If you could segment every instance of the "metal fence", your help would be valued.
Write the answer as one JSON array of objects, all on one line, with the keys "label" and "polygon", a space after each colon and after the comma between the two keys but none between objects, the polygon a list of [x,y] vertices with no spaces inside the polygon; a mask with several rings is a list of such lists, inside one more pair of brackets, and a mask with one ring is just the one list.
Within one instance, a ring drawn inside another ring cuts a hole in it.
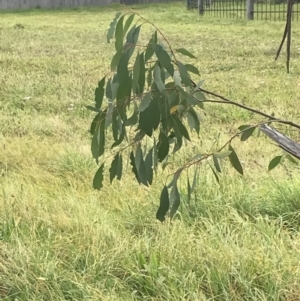
[{"label": "metal fence", "polygon": [[[188,9],[198,9],[200,14],[207,14],[212,16],[221,17],[241,19],[248,18],[246,19],[267,20],[286,20],[287,8],[287,0],[187,0]],[[294,0],[293,7],[292,21],[300,21],[300,0]]]}]

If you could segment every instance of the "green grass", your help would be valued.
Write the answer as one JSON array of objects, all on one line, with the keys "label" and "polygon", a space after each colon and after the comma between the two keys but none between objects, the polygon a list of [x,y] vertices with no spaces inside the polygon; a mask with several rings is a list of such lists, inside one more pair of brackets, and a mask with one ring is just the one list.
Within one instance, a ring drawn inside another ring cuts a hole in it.
[{"label": "green grass", "polygon": [[[245,167],[245,177],[241,178],[224,161],[219,187],[206,165],[201,165],[199,181],[192,203],[188,207],[185,182],[180,183],[182,202],[178,217],[172,224],[161,224],[155,220],[160,191],[167,175],[186,159],[197,152],[204,152],[225,142],[241,124],[254,123],[258,118],[237,108],[221,105],[207,105],[199,140],[194,137],[192,144],[171,161],[165,173],[160,173],[149,190],[138,186],[129,170],[121,182],[107,183],[101,192],[92,190],[92,179],[97,167],[91,158],[88,128],[93,116],[84,106],[92,103],[96,82],[108,71],[114,45],[106,43],[105,33],[114,15],[114,8],[98,9],[1,13],[0,24],[1,43],[0,48],[0,176],[0,300],[7,300],[255,300],[300,300],[299,230],[300,194],[299,168],[288,163],[270,173],[266,172],[269,160],[281,151],[264,137],[255,136],[245,143],[233,142]],[[170,3],[135,8],[144,16],[160,27],[174,47],[185,47],[197,56],[195,63],[201,71],[201,78],[206,80],[205,88],[282,118],[300,122],[299,96],[300,86],[300,31],[296,25],[293,29],[291,72],[287,75],[283,56],[275,63],[274,58],[284,27],[284,22],[251,22],[203,17],[185,9],[184,4]],[[150,28],[146,26],[141,38],[146,41],[149,37]],[[299,139],[297,132],[281,127],[290,136]]]}]

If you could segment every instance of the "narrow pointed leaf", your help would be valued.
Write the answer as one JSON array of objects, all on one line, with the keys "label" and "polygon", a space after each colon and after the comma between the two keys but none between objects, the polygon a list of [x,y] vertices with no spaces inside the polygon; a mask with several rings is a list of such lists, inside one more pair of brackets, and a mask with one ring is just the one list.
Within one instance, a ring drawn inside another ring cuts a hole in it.
[{"label": "narrow pointed leaf", "polygon": [[157,219],[162,222],[165,220],[165,217],[169,209],[169,197],[168,190],[166,186],[165,185],[161,193],[160,198],[160,205],[156,214],[156,219]]},{"label": "narrow pointed leaf", "polygon": [[214,165],[216,169],[220,174],[221,172],[221,170],[220,165],[218,159],[215,155],[213,155],[213,159]]},{"label": "narrow pointed leaf", "polygon": [[132,172],[133,172],[138,183],[140,183],[139,177],[138,176],[137,169],[135,163],[135,157],[133,151],[131,151],[130,156],[130,163],[132,167]]},{"label": "narrow pointed leaf", "polygon": [[186,138],[189,141],[191,141],[189,135],[189,134],[186,128],[181,121],[177,116],[173,116],[173,118],[176,122],[180,132],[182,136]]},{"label": "narrow pointed leaf", "polygon": [[92,140],[91,148],[92,154],[94,159],[98,160],[99,157],[103,155],[104,151],[105,141],[105,123],[106,111],[104,111],[98,114],[97,123],[95,128],[94,133]]},{"label": "narrow pointed leaf", "polygon": [[125,126],[131,126],[135,125],[138,121],[138,113],[135,109],[131,117],[126,120],[125,122]]},{"label": "narrow pointed leaf", "polygon": [[150,105],[151,101],[151,93],[146,93],[148,94],[145,94],[141,101],[139,108],[139,111],[142,112]]},{"label": "narrow pointed leaf", "polygon": [[99,80],[98,86],[95,91],[95,106],[98,110],[99,109],[101,108],[104,95],[104,88],[105,82],[105,78],[104,76],[100,82]]},{"label": "narrow pointed leaf", "polygon": [[111,62],[111,71],[115,71],[118,65],[123,52],[123,48],[120,48],[114,55]]},{"label": "narrow pointed leaf", "polygon": [[152,184],[153,180],[153,146],[148,153],[145,159],[145,164],[147,175],[147,180],[150,185]]},{"label": "narrow pointed leaf", "polygon": [[241,164],[235,151],[232,147],[230,144],[229,149],[231,152],[231,154],[229,156],[230,161],[232,165],[236,170],[238,172],[242,175],[243,175],[243,169]]},{"label": "narrow pointed leaf", "polygon": [[137,86],[139,81],[140,71],[140,64],[141,62],[139,54],[136,57],[136,58],[133,69],[133,73],[132,86],[132,90],[134,94],[136,94]]},{"label": "narrow pointed leaf", "polygon": [[282,156],[277,156],[273,158],[270,162],[268,166],[268,171],[271,171],[273,169],[281,162]]},{"label": "narrow pointed leaf", "polygon": [[219,183],[219,178],[217,174],[214,169],[213,169],[211,165],[209,165],[218,183]]},{"label": "narrow pointed leaf", "polygon": [[147,175],[147,173],[144,160],[143,159],[143,155],[141,147],[140,143],[136,151],[135,161],[135,165],[137,170],[138,177],[140,181],[140,183],[145,184],[143,185],[148,186]]},{"label": "narrow pointed leaf", "polygon": [[135,16],[135,14],[131,14],[127,19],[124,26],[123,33],[123,37],[125,36],[129,28],[132,23]]},{"label": "narrow pointed leaf", "polygon": [[158,148],[157,146],[158,151],[157,155],[159,162],[161,162],[165,159],[168,154],[169,150],[169,144],[167,136],[162,132],[160,132],[158,144]]},{"label": "narrow pointed leaf", "polygon": [[189,64],[185,64],[185,66],[186,70],[200,76],[200,72],[199,72],[198,68],[193,65]]},{"label": "narrow pointed leaf", "polygon": [[228,157],[231,153],[231,151],[224,151],[222,152],[218,152],[214,153],[214,156],[219,159],[222,159]]},{"label": "narrow pointed leaf", "polygon": [[112,183],[112,182],[115,177],[117,173],[118,164],[119,160],[119,154],[118,152],[111,163],[111,166],[109,170],[110,174],[110,183]]},{"label": "narrow pointed leaf", "polygon": [[150,39],[149,44],[148,42],[148,46],[145,52],[145,62],[146,62],[151,58],[154,53],[153,44],[156,44],[157,42],[157,31],[155,31],[155,32]]},{"label": "narrow pointed leaf", "polygon": [[180,75],[182,82],[185,86],[191,86],[191,79],[187,71],[185,66],[180,62],[179,61],[177,62],[178,66]]},{"label": "narrow pointed leaf", "polygon": [[95,112],[99,113],[100,111],[100,109],[95,108],[97,107],[89,106],[90,105],[84,107],[88,108],[87,109],[92,111]]},{"label": "narrow pointed leaf", "polygon": [[112,38],[114,34],[116,25],[118,20],[121,15],[121,12],[118,12],[115,16],[114,20],[110,23],[110,27],[107,33],[107,43],[110,43],[110,41]]},{"label": "narrow pointed leaf", "polygon": [[180,49],[175,49],[175,51],[191,58],[197,58],[187,50],[184,48],[178,48]]},{"label": "narrow pointed leaf", "polygon": [[170,193],[170,202],[171,206],[170,213],[170,218],[172,219],[177,211],[180,205],[180,195],[178,189],[177,184],[176,182],[172,189]]},{"label": "narrow pointed leaf", "polygon": [[172,123],[176,138],[176,141],[173,152],[174,153],[181,149],[182,145],[182,137],[183,137],[180,131],[176,121],[173,117],[172,119]]},{"label": "narrow pointed leaf", "polygon": [[188,121],[189,126],[192,131],[194,129],[198,135],[199,137],[200,127],[200,121],[198,115],[195,110],[191,107],[186,114]]},{"label": "narrow pointed leaf", "polygon": [[118,162],[117,171],[116,175],[118,180],[121,180],[122,174],[123,163],[122,154],[119,153],[119,158]]},{"label": "narrow pointed leaf", "polygon": [[104,162],[99,168],[96,173],[93,179],[93,188],[99,190],[103,187],[103,178]]},{"label": "narrow pointed leaf", "polygon": [[163,93],[165,91],[165,87],[161,77],[161,70],[157,64],[154,68],[154,70],[153,74],[154,80],[160,92]]},{"label": "narrow pointed leaf", "polygon": [[176,70],[175,72],[174,70],[174,74],[173,78],[175,85],[180,86],[178,87],[182,87],[182,81],[180,75],[180,73]]},{"label": "narrow pointed leaf", "polygon": [[141,94],[144,92],[146,77],[145,79],[146,70],[145,66],[144,53],[142,53],[139,55],[140,61],[140,71],[138,83],[138,87],[139,89],[137,93],[140,95]]},{"label": "narrow pointed leaf", "polygon": [[188,176],[187,179],[187,185],[188,199],[188,203],[187,201],[188,205],[190,205],[191,198],[192,192],[190,183],[189,178]]},{"label": "narrow pointed leaf", "polygon": [[123,44],[123,24],[124,16],[125,15],[121,16],[117,23],[115,33],[115,47],[116,51],[117,51],[122,48]]},{"label": "narrow pointed leaf", "polygon": [[129,60],[133,53],[137,43],[140,31],[141,25],[137,27],[135,26],[133,26],[130,30],[127,35],[126,47],[125,47],[127,55],[128,60]]},{"label": "narrow pointed leaf", "polygon": [[151,99],[151,101],[148,107],[140,113],[139,122],[139,129],[141,129],[150,137],[152,137],[153,130],[156,130],[159,124],[160,120],[160,113],[158,104],[156,99]]},{"label": "narrow pointed leaf", "polygon": [[241,141],[246,141],[254,132],[256,128],[254,127],[252,127],[244,131],[243,132],[241,135]]},{"label": "narrow pointed leaf", "polygon": [[164,50],[163,50],[162,46],[157,44],[153,44],[153,48],[158,59],[161,65],[167,70],[169,74],[173,77],[174,73],[174,67],[171,61],[171,58],[168,53]]}]

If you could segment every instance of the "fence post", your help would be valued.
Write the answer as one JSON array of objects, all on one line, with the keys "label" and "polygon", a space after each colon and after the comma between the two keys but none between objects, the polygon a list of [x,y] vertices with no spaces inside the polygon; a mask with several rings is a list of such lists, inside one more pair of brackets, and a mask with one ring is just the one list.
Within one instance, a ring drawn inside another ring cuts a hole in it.
[{"label": "fence post", "polygon": [[253,20],[254,18],[254,0],[246,0],[247,4],[246,5],[247,12],[246,10],[247,18],[249,20]]},{"label": "fence post", "polygon": [[198,8],[199,14],[203,15],[204,13],[204,0],[198,0]]}]

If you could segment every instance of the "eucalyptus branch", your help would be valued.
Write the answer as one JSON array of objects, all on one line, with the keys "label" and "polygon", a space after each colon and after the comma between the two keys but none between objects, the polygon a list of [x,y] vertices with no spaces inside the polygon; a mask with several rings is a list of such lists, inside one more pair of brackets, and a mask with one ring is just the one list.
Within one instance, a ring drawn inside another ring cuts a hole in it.
[{"label": "eucalyptus branch", "polygon": [[172,53],[172,57],[173,56],[176,63],[177,65],[177,61],[174,50],[173,49],[171,46],[170,42],[168,40],[161,30],[153,23],[145,18],[135,11],[131,11],[134,13],[142,19],[147,23],[154,27],[157,31],[163,38],[167,44],[169,48],[171,53]]}]

